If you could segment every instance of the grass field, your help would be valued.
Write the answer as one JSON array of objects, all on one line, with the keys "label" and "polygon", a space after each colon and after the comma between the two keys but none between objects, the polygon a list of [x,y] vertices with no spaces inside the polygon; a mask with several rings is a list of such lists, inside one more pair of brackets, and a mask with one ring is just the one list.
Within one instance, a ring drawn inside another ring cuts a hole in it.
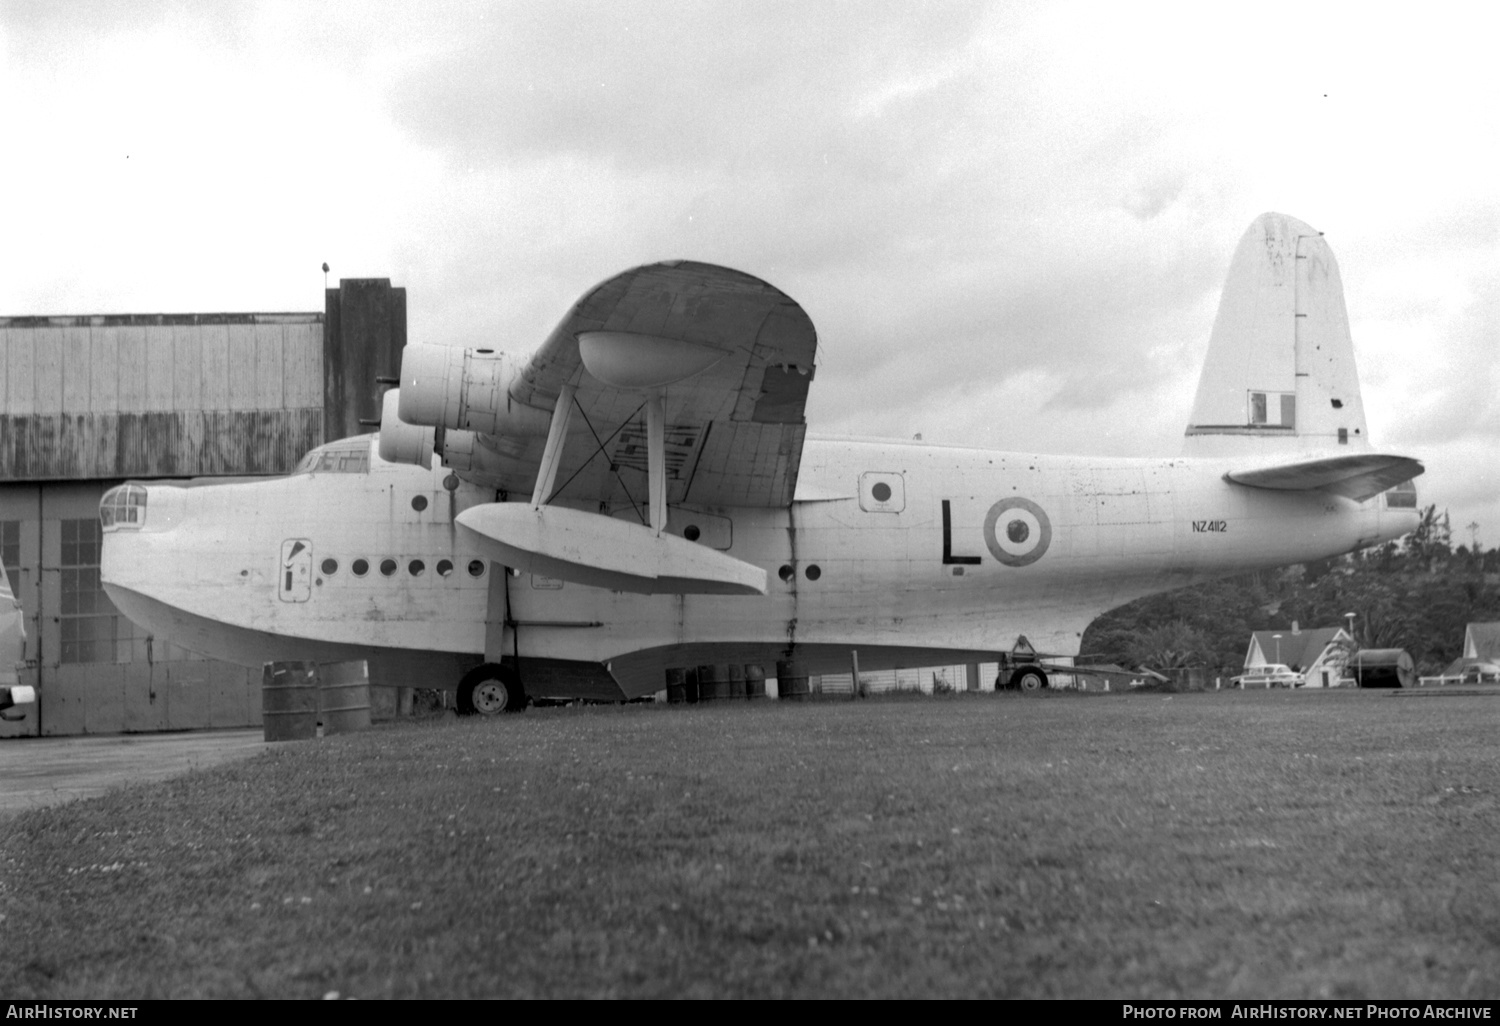
[{"label": "grass field", "polygon": [[285,747],[241,763],[58,808],[30,811],[0,826],[0,994],[9,997],[657,997],[1500,997],[1500,699],[1282,692],[1160,695],[990,694],[823,703],[561,708],[484,721],[426,720]]}]

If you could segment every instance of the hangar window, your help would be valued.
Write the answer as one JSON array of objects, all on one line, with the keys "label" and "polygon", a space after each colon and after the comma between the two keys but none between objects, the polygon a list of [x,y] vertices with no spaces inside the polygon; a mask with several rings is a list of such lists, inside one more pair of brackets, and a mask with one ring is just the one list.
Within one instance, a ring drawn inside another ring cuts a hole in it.
[{"label": "hangar window", "polygon": [[0,521],[0,560],[8,579],[12,592],[19,600],[20,594],[16,589],[21,585],[19,569],[21,561],[20,536],[21,521],[17,520]]},{"label": "hangar window", "polygon": [[102,533],[99,519],[90,518],[60,521],[62,541],[59,570],[61,589],[59,624],[61,645],[59,662],[66,664],[124,662],[132,659],[132,646],[139,640],[129,619],[121,617],[101,588],[99,567]]},{"label": "hangar window", "polygon": [[330,443],[312,450],[305,455],[296,467],[294,473],[368,473],[370,466],[370,442],[367,436]]},{"label": "hangar window", "polygon": [[442,559],[437,563],[435,568],[438,575],[445,578],[451,574],[453,570],[453,563],[447,559]]},{"label": "hangar window", "polygon": [[425,571],[425,564],[422,560],[414,559],[409,562],[408,569],[410,574],[414,577],[422,575]]},{"label": "hangar window", "polygon": [[384,576],[389,577],[395,574],[398,568],[398,564],[394,559],[386,558],[380,563],[380,571]]},{"label": "hangar window", "polygon": [[356,577],[363,577],[368,573],[369,567],[368,561],[362,558],[353,561],[351,567],[352,571]]}]

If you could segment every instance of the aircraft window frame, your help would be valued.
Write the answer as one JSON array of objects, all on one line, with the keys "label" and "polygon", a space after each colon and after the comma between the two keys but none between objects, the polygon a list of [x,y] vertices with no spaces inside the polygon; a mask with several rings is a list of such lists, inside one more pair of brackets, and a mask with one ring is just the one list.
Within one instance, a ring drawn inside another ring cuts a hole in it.
[{"label": "aircraft window frame", "polygon": [[476,579],[483,577],[486,571],[486,565],[484,560],[474,559],[469,561],[467,568],[469,576]]},{"label": "aircraft window frame", "polygon": [[388,557],[383,559],[379,565],[379,570],[382,576],[389,578],[395,575],[399,569],[399,563],[393,558]]},{"label": "aircraft window frame", "polygon": [[820,579],[822,575],[822,568],[817,564],[812,564],[807,566],[804,572],[805,578],[810,581],[816,581]]},{"label": "aircraft window frame", "polygon": [[425,562],[420,559],[411,559],[408,564],[408,572],[413,577],[418,577],[422,576],[426,569]]},{"label": "aircraft window frame", "polygon": [[331,577],[337,574],[339,567],[338,560],[328,556],[321,561],[320,568],[325,576]]},{"label": "aircraft window frame", "polygon": [[446,578],[452,574],[454,569],[454,565],[452,561],[446,558],[438,561],[435,567],[436,573],[441,577]]},{"label": "aircraft window frame", "polygon": [[371,468],[370,443],[366,438],[357,444],[337,442],[318,447],[306,453],[294,469],[293,474],[312,473],[351,473],[368,474]]},{"label": "aircraft window frame", "polygon": [[370,569],[369,561],[362,557],[354,559],[351,565],[351,571],[356,577],[363,578],[369,573]]},{"label": "aircraft window frame", "polygon": [[109,489],[102,498],[99,509],[99,519],[102,530],[111,531],[122,527],[139,528],[145,523],[147,508],[147,489],[143,486],[128,483]]}]

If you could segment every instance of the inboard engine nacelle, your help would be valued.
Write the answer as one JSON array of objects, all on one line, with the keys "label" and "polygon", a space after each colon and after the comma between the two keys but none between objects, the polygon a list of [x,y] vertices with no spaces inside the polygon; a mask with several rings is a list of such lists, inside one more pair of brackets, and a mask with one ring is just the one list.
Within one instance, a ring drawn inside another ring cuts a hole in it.
[{"label": "inboard engine nacelle", "polygon": [[430,469],[434,453],[441,455],[443,465],[459,472],[473,474],[479,480],[489,483],[505,470],[501,458],[494,448],[494,439],[484,444],[475,431],[444,429],[407,423],[399,415],[401,389],[392,389],[383,396],[378,451],[381,459],[391,463],[408,464]]},{"label": "inboard engine nacelle", "polygon": [[409,344],[403,349],[400,382],[399,418],[407,424],[465,430],[484,435],[546,435],[552,412],[513,402],[508,393],[524,365],[514,357],[486,349],[459,349],[455,347]]}]

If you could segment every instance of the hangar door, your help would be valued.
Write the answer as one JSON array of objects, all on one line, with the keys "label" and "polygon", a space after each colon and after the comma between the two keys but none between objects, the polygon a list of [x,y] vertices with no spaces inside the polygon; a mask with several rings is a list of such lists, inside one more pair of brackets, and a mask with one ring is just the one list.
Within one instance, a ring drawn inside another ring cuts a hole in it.
[{"label": "hangar door", "polygon": [[100,497],[115,481],[0,486],[0,559],[26,613],[27,653],[34,665],[27,671],[38,690],[38,703],[21,723],[0,723],[0,736],[106,733],[259,725],[261,716],[259,672],[197,657],[152,638],[119,613],[102,590],[98,573],[102,540],[97,513]]}]

